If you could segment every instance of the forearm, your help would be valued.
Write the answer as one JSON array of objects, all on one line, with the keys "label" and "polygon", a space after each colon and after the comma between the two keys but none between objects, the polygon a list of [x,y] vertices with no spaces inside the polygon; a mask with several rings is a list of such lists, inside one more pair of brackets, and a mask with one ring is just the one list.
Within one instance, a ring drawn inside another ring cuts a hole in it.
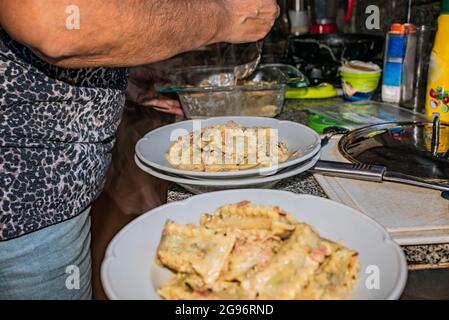
[{"label": "forearm", "polygon": [[[74,0],[70,1],[58,0],[0,0],[0,23],[14,38],[28,46],[49,62],[64,67],[127,66],[138,65],[166,59],[178,53],[191,50],[215,42],[222,41],[220,21],[224,21],[222,4],[220,0],[97,0]],[[68,5],[76,5],[80,11],[80,30],[69,30],[66,26],[67,15],[66,10]]]}]

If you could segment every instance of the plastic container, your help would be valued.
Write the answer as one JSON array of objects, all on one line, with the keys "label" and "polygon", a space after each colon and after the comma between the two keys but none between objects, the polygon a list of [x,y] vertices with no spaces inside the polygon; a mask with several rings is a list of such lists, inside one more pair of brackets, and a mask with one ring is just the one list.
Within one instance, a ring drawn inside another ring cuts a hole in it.
[{"label": "plastic container", "polygon": [[447,34],[449,33],[449,0],[443,0],[441,8],[442,8],[441,13],[438,19],[438,28],[433,49],[431,55],[426,100],[426,114],[430,117],[439,116],[441,121],[445,122],[449,122],[449,42]]},{"label": "plastic container", "polygon": [[402,101],[407,101],[413,98],[413,93],[416,52],[416,31],[412,24],[393,24],[390,31],[387,35],[387,44],[384,65],[384,72],[382,90],[382,100],[386,102],[395,103],[399,104]]},{"label": "plastic container", "polygon": [[309,13],[306,5],[304,0],[290,0],[289,3],[290,10],[288,11],[289,19],[291,27],[291,34],[296,35],[308,34],[310,28]]},{"label": "plastic container", "polygon": [[371,63],[366,63],[358,61],[351,61],[340,68],[340,74],[342,78],[342,86],[344,94],[344,98],[349,101],[354,101],[367,100],[371,99],[378,87],[382,72],[381,68],[375,64]]},{"label": "plastic container", "polygon": [[308,126],[320,134],[324,134],[325,129],[331,127],[342,127],[343,123],[330,118],[325,117],[318,114],[313,114],[315,115],[310,116],[308,120],[307,125]]}]

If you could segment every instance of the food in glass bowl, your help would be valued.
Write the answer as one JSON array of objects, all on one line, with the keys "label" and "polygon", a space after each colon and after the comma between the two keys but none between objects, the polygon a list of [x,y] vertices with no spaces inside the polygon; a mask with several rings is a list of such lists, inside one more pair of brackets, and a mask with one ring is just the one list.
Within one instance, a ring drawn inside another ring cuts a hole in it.
[{"label": "food in glass bowl", "polygon": [[251,116],[274,117],[282,112],[286,91],[290,77],[295,77],[295,86],[308,86],[308,81],[297,69],[291,66],[278,64],[260,65],[251,76],[245,79],[236,81],[233,72],[233,67],[191,67],[175,71],[171,77],[171,83],[161,83],[156,85],[156,89],[161,93],[178,93],[186,117],[192,119],[205,118],[219,116]]}]

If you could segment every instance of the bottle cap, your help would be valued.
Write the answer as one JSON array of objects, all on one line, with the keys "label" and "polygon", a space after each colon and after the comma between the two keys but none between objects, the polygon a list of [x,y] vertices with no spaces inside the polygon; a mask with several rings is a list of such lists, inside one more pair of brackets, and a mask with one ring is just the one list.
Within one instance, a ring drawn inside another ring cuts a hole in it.
[{"label": "bottle cap", "polygon": [[391,25],[391,32],[399,34],[404,34],[406,30],[406,26],[402,24],[398,23],[395,23]]}]

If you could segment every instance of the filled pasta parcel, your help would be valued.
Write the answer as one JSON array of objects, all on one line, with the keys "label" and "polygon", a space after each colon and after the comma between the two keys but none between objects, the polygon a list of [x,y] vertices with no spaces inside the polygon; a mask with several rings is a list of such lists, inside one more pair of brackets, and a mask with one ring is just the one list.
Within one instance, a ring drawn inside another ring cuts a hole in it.
[{"label": "filled pasta parcel", "polygon": [[172,221],[166,221],[157,253],[158,263],[174,272],[171,280],[158,290],[161,297],[169,300],[216,299],[280,299],[285,300],[308,299],[314,300],[325,299],[344,299],[349,297],[358,279],[359,268],[358,253],[340,244],[321,237],[313,227],[299,221],[291,214],[276,206],[257,205],[248,201],[222,206],[212,213],[202,214],[199,225],[180,225]]}]

